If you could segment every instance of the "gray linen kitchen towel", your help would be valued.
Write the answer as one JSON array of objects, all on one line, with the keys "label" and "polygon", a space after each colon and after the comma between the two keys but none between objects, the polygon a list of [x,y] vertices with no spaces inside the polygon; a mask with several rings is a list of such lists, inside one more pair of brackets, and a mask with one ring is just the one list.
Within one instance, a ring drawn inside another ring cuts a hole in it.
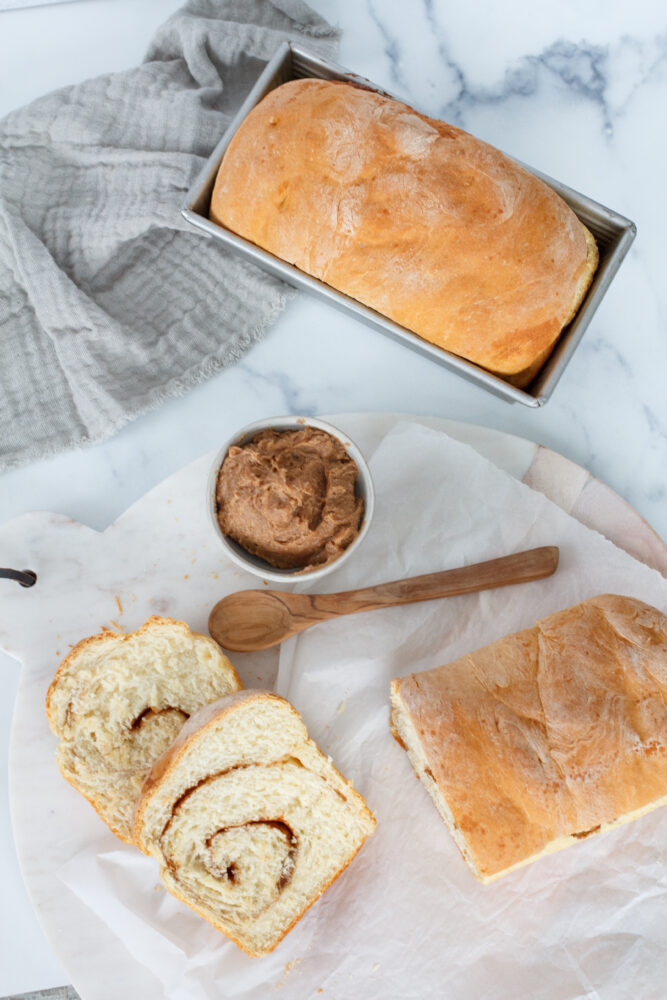
[{"label": "gray linen kitchen towel", "polygon": [[297,39],[325,55],[334,55],[338,33],[300,0],[192,0],[158,30],[141,67],[56,91],[0,121],[0,469],[109,436],[129,419],[188,388],[236,360],[266,329],[286,302],[287,287],[190,229],[179,214],[183,196],[265,64],[282,40]]}]

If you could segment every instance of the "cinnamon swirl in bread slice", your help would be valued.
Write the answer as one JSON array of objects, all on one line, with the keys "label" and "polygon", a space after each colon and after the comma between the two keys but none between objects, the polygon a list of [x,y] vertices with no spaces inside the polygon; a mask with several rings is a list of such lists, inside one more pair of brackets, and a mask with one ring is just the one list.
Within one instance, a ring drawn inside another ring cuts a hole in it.
[{"label": "cinnamon swirl in bread slice", "polygon": [[153,763],[171,743],[187,719],[202,706],[242,687],[234,667],[211,638],[191,632],[185,623],[153,615],[138,631],[124,635],[106,631],[78,642],[60,666],[47,692],[46,707],[50,728],[60,739],[56,760],[64,777],[90,801],[100,816],[119,838],[131,844],[134,811],[141,787]]},{"label": "cinnamon swirl in bread slice", "polygon": [[308,736],[305,726],[295,709],[279,696],[263,691],[243,691],[204,708],[184,726],[174,744],[154,766],[142,792],[136,815],[135,838],[139,848],[159,860],[165,887],[254,957],[268,953],[350,862],[376,825],[364,801]]}]

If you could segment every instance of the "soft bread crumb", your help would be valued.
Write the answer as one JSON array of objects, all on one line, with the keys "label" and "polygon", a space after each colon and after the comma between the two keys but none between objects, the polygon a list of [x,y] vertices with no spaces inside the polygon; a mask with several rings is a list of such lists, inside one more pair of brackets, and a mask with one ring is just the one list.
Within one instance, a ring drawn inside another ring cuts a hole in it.
[{"label": "soft bread crumb", "polygon": [[349,863],[376,826],[364,802],[308,736],[304,724],[289,702],[268,692],[248,691],[231,696],[203,709],[185,725],[175,743],[154,766],[145,786],[136,812],[135,837],[140,848],[158,859],[165,887],[253,956],[267,954]]},{"label": "soft bread crumb", "polygon": [[192,633],[185,623],[153,616],[138,631],[125,635],[107,629],[77,644],[60,666],[48,691],[46,706],[50,729],[61,739],[57,752],[57,763],[64,777],[90,801],[100,816],[121,839],[132,843],[133,812],[144,780],[153,763],[175,738],[186,719],[203,705],[242,686],[230,661],[209,637]]}]

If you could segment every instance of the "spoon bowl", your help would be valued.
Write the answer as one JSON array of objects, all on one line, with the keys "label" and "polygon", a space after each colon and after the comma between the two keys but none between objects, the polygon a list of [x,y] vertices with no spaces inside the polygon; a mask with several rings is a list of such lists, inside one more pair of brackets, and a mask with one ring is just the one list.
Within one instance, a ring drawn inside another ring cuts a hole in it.
[{"label": "spoon bowl", "polygon": [[[232,594],[220,601],[213,610],[209,622],[209,630],[224,639],[225,648],[238,651],[249,651],[268,648],[281,642],[287,636],[293,633],[294,606],[291,599],[302,596],[266,590],[247,590]],[[216,640],[223,644],[221,638]]]}]

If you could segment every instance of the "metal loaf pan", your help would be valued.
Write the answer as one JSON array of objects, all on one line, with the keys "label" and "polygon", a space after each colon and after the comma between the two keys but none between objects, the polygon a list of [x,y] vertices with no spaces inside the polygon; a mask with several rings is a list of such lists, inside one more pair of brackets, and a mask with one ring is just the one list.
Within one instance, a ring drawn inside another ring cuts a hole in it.
[{"label": "metal loaf pan", "polygon": [[570,206],[595,237],[600,255],[599,267],[577,315],[560,337],[553,352],[538,375],[526,389],[520,389],[477,366],[428,342],[384,316],[209,220],[208,215],[211,195],[217,173],[225,152],[235,133],[252,108],[271,90],[290,80],[313,77],[318,79],[348,81],[391,97],[395,97],[369,81],[294,44],[282,43],[263,71],[234,119],[220,140],[187,194],[182,213],[187,221],[208,235],[221,241],[274,275],[297,287],[319,296],[338,308],[364,321],[396,340],[509,402],[518,402],[531,407],[542,406],[551,395],[636,234],[635,224],[612,210],[523,164],[556,191]]}]

